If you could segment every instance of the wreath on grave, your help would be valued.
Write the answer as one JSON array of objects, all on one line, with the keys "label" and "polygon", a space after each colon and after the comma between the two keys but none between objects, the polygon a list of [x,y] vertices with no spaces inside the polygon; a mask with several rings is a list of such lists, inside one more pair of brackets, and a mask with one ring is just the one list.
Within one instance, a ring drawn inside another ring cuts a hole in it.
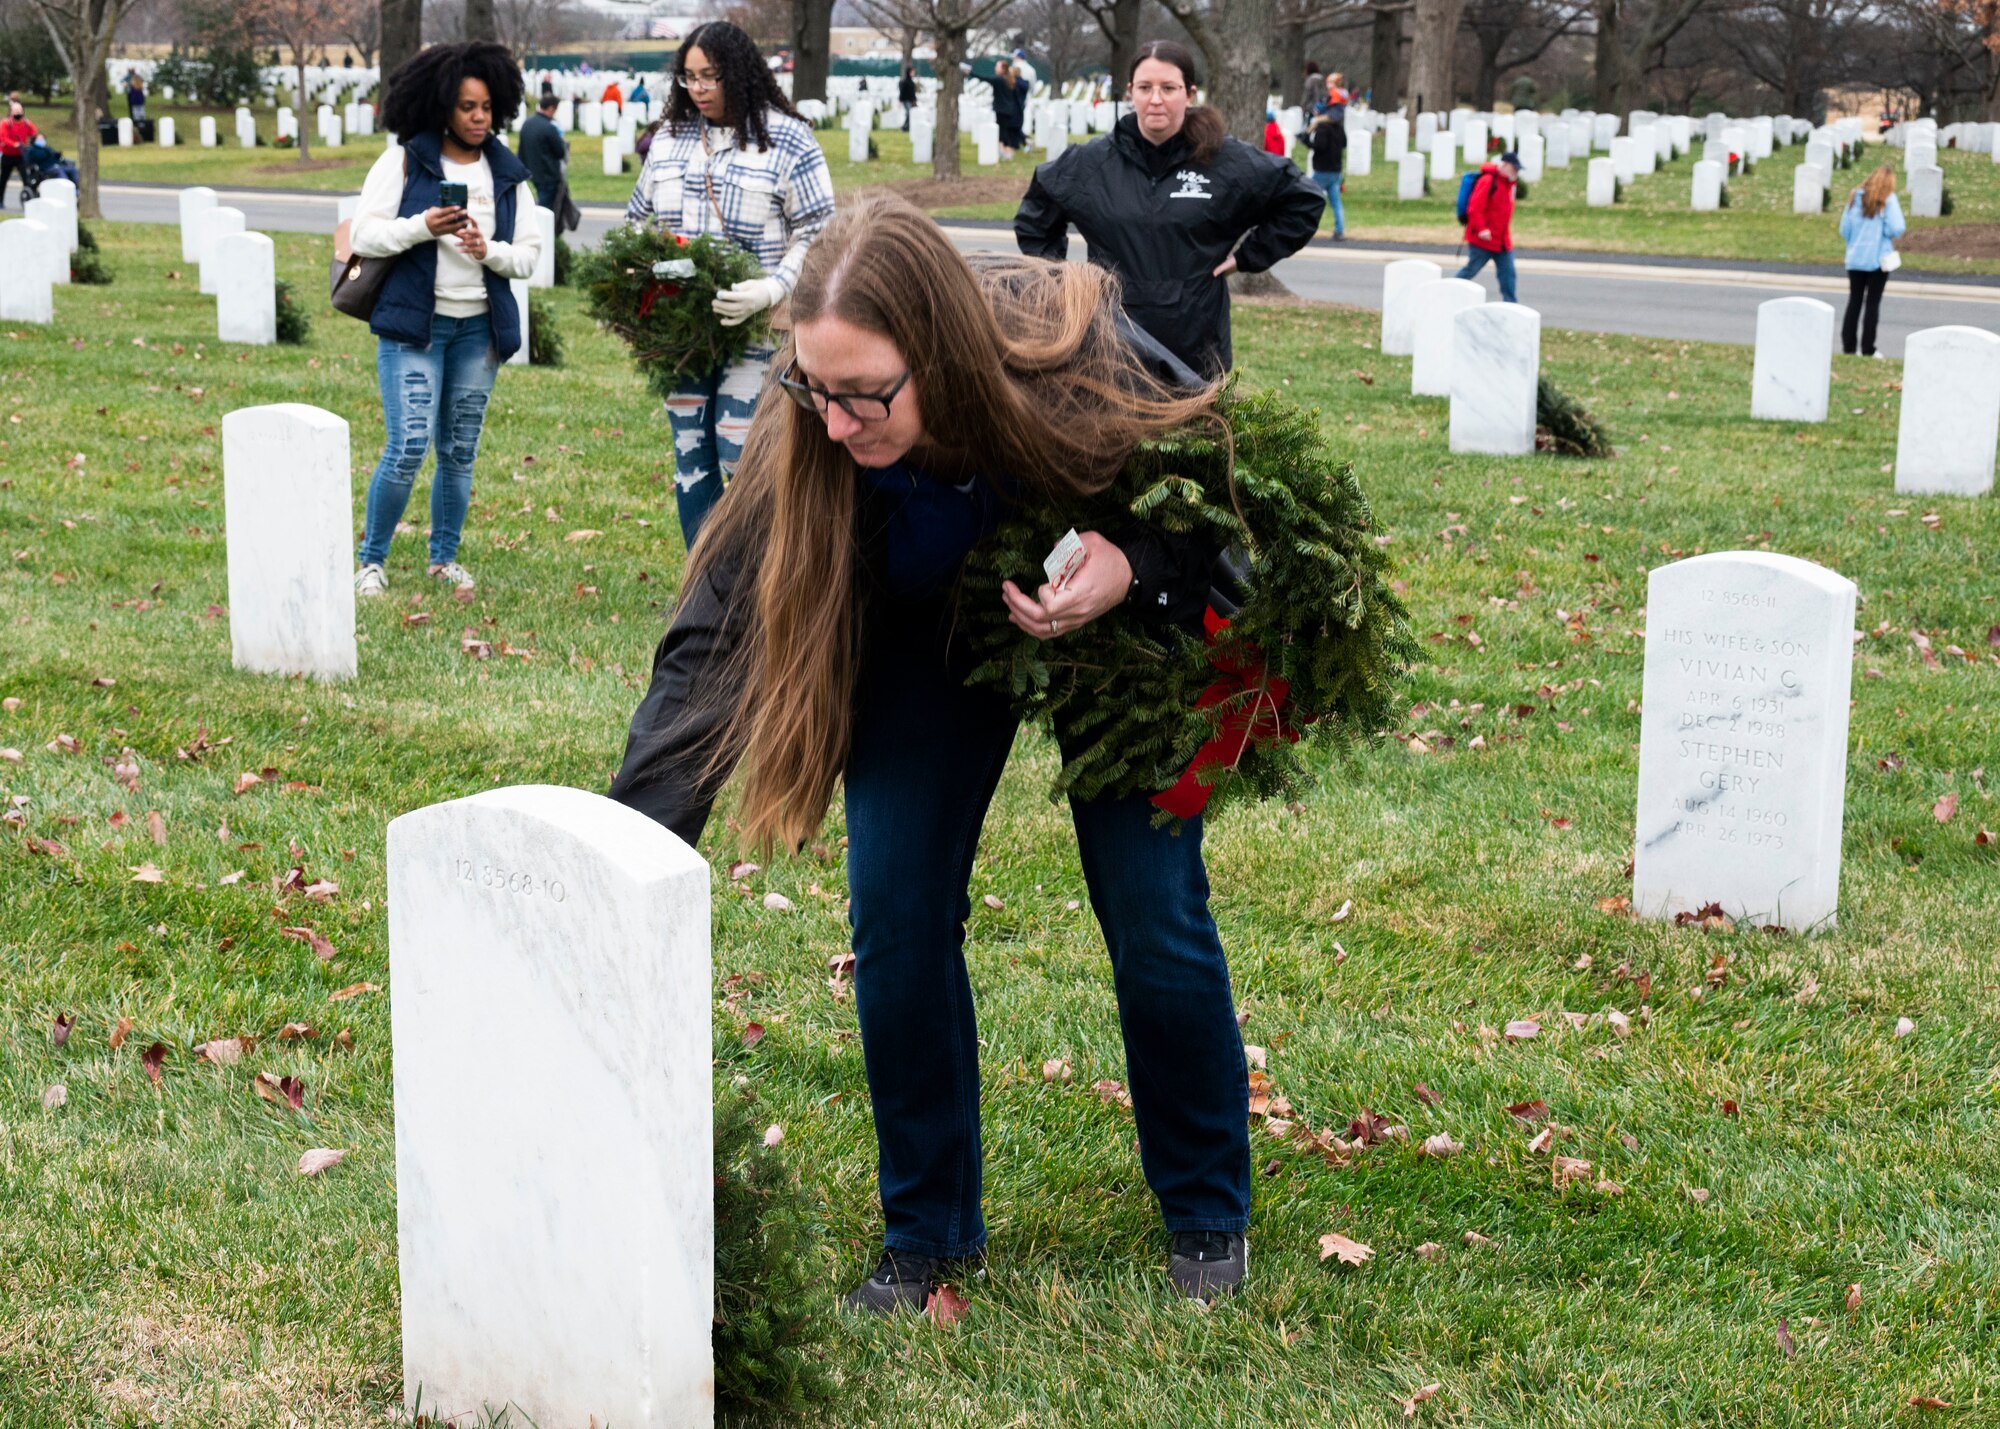
[{"label": "wreath on grave", "polygon": [[1172,533],[1194,533],[1226,549],[1201,631],[1146,625],[1117,612],[1046,644],[1015,628],[997,601],[965,599],[960,615],[980,660],[967,682],[993,687],[1056,734],[1066,755],[1049,797],[1150,794],[1162,823],[1214,811],[1235,800],[1295,796],[1311,782],[1300,745],[1306,735],[1345,750],[1390,725],[1402,675],[1417,653],[1405,608],[1386,584],[1387,559],[1353,468],[1332,452],[1313,413],[1274,393],[1240,394],[1232,382],[1217,401],[1221,421],[1196,424],[1141,445],[1106,491],[1016,516],[968,558],[962,579],[966,591],[991,592],[1005,579],[1031,591],[1044,583],[1044,557],[1066,531],[1113,530],[1142,518]]},{"label": "wreath on grave", "polygon": [[591,316],[630,345],[635,363],[662,398],[672,393],[687,374],[710,372],[736,361],[767,333],[768,319],[764,313],[736,326],[724,326],[711,309],[717,292],[762,274],[755,256],[724,237],[705,233],[689,241],[658,225],[621,226],[608,232],[596,250],[575,259],[575,283],[585,291]]}]

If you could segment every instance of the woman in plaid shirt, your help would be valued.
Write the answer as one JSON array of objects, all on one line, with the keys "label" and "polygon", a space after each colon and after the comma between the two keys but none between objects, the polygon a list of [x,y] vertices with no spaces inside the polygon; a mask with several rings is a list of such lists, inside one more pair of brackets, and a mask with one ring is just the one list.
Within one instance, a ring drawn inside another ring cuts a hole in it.
[{"label": "woman in plaid shirt", "polygon": [[[686,238],[709,232],[726,236],[759,258],[766,275],[733,286],[716,297],[713,308],[725,326],[738,324],[790,296],[809,245],[832,214],[834,202],[828,165],[811,129],[779,89],[752,38],[734,24],[717,21],[697,26],[681,47],[666,112],[628,204],[628,221],[653,221]],[[666,403],[675,438],[677,504],[684,540],[692,548],[703,521],[737,464],[774,350],[756,345],[733,365],[688,377]]]}]

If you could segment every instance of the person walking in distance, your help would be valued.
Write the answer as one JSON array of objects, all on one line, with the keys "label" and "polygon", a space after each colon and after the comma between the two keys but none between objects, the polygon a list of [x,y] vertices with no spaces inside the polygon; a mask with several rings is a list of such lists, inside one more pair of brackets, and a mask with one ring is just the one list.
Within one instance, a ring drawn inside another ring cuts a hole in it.
[{"label": "person walking in distance", "polygon": [[564,183],[569,152],[566,138],[553,120],[559,104],[552,91],[540,96],[537,111],[526,120],[518,137],[518,156],[528,170],[538,205],[559,212],[559,197]]},{"label": "person walking in distance", "polygon": [[498,366],[521,347],[524,324],[510,283],[533,275],[539,255],[539,232],[520,202],[529,171],[498,136],[523,103],[524,77],[510,51],[497,43],[476,42],[430,46],[391,74],[382,110],[383,126],[402,140],[377,159],[366,179],[349,235],[355,255],[396,259],[381,285],[370,323],[378,339],[377,367],[386,431],[384,448],[370,482],[355,587],[358,597],[380,597],[388,587],[385,560],[428,448],[437,448],[432,485],[428,575],[454,587],[471,588],[475,579],[457,558],[471,495],[473,467]]},{"label": "person walking in distance", "polygon": [[1230,136],[1214,108],[1191,105],[1196,63],[1190,51],[1176,41],[1142,43],[1127,79],[1133,111],[1121,117],[1109,137],[1070,149],[1037,169],[1013,223],[1022,253],[1062,260],[1072,223],[1088,243],[1090,260],[1120,276],[1126,312],[1188,367],[1208,377],[1227,371],[1232,361],[1227,274],[1263,272],[1309,243],[1324,207],[1323,196],[1292,163]]},{"label": "person walking in distance", "polygon": [[918,102],[919,90],[915,75],[914,64],[905,63],[900,74],[897,93],[898,103],[903,111],[902,130],[909,131],[911,116]]},{"label": "person walking in distance", "polygon": [[1332,210],[1334,221],[1333,241],[1344,241],[1344,208],[1342,198],[1347,137],[1344,118],[1329,111],[1321,111],[1308,125],[1306,139],[1310,155],[1310,177],[1312,182],[1323,191]]},{"label": "person walking in distance", "polygon": [[1906,221],[1895,192],[1896,182],[1894,167],[1886,164],[1877,168],[1861,186],[1853,191],[1839,221],[1839,233],[1846,242],[1845,264],[1850,289],[1842,326],[1842,345],[1845,355],[1883,356],[1876,348],[1879,308],[1888,277],[1902,262],[1892,243],[1906,232]]},{"label": "person walking in distance", "polygon": [[1468,261],[1454,276],[1463,279],[1473,279],[1489,261],[1494,265],[1502,300],[1511,303],[1517,301],[1516,279],[1511,228],[1516,183],[1520,165],[1519,156],[1510,150],[1480,168],[1472,183],[1466,206],[1464,240],[1469,250]]},{"label": "person walking in distance", "polygon": [[1004,159],[1012,159],[1016,152],[1028,146],[1024,130],[1025,110],[1029,84],[1019,76],[1011,60],[1003,58],[996,62],[994,74],[990,76],[976,74],[969,63],[961,62],[960,69],[964,76],[991,85],[994,91],[993,110],[1000,151]]},{"label": "person walking in distance", "polygon": [[[834,211],[829,167],[812,131],[782,92],[749,34],[725,20],[697,25],[678,51],[673,89],[625,212],[630,223],[653,222],[686,239],[713,233],[745,249],[763,266],[763,275],[733,285],[716,296],[712,308],[725,326],[740,324],[785,299],[792,291],[809,245]],[[775,349],[761,343],[724,368],[687,374],[665,404],[674,435],[676,505],[684,541],[692,549],[708,512],[737,466]]]},{"label": "person walking in distance", "polygon": [[4,209],[8,180],[18,171],[22,176],[24,203],[30,191],[26,157],[27,146],[39,135],[36,126],[26,118],[19,96],[9,96],[7,107],[7,117],[0,121],[0,209]]}]

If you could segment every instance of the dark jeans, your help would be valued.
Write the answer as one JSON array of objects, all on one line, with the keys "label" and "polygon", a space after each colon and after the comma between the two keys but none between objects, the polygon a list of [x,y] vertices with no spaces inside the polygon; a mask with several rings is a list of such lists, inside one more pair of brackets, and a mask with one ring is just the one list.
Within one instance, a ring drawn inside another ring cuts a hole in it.
[{"label": "dark jeans", "polygon": [[1842,327],[1842,345],[1844,354],[1853,355],[1857,352],[1857,326],[1859,330],[1859,352],[1871,356],[1875,353],[1880,304],[1889,274],[1879,270],[1848,270],[1850,290]]},{"label": "dark jeans", "polygon": [[10,179],[17,172],[21,175],[23,192],[23,205],[25,206],[28,189],[28,180],[25,160],[22,155],[8,154],[0,156],[0,208],[4,208],[7,187]]},{"label": "dark jeans", "polygon": [[[983,820],[1013,743],[1017,720],[991,692],[967,689],[943,656],[935,622],[903,631],[876,629],[872,648],[894,653],[864,666],[844,783],[857,1007],[878,1142],[879,1185],[888,1247],[944,1258],[970,1254],[982,1246],[979,1048],[964,948],[970,878]],[[1147,798],[1071,801],[1085,880],[1109,950],[1144,1173],[1170,1230],[1243,1231],[1250,1206],[1247,1071],[1223,949],[1211,917],[1198,818],[1175,833],[1153,827]]]},{"label": "dark jeans", "polygon": [[1473,279],[1489,260],[1494,266],[1502,300],[1511,303],[1517,301],[1516,274],[1513,251],[1509,250],[1492,250],[1471,246],[1467,262],[1454,276],[1461,279]]}]

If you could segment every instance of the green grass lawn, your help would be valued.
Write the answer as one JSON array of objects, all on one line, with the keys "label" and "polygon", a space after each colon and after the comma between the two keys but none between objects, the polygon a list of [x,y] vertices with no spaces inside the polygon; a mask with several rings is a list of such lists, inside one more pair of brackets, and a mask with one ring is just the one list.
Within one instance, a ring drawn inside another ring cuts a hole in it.
[{"label": "green grass lawn", "polygon": [[[1124,1073],[1109,978],[1065,812],[1044,801],[1052,747],[1022,735],[977,861],[969,953],[983,1027],[990,1261],[960,1325],[841,1323],[829,1354],[845,1397],[828,1422],[893,1425],[1395,1425],[1418,1386],[1440,1384],[1418,1422],[1542,1426],[1987,1424],[2000,1372],[2000,847],[1974,835],[1998,827],[2000,501],[1897,498],[1891,487],[1900,364],[1836,359],[1834,417],[1821,427],[1750,422],[1748,348],[1545,332],[1545,372],[1590,403],[1621,449],[1609,462],[1450,456],[1445,402],[1408,397],[1409,360],[1379,354],[1374,314],[1305,305],[1238,309],[1244,375],[1312,403],[1371,494],[1425,649],[1397,734],[1301,803],[1233,812],[1207,831],[1214,902],[1247,1028],[1303,1124],[1341,1129],[1364,1105],[1407,1123],[1412,1137],[1332,1167],[1257,1130],[1252,1275],[1244,1294],[1205,1313],[1173,1298],[1128,1114],[1087,1089]],[[666,423],[622,354],[559,292],[569,366],[504,371],[495,395],[463,557],[481,579],[470,606],[421,581],[422,492],[391,558],[392,596],[361,608],[361,677],[331,686],[231,672],[218,426],[239,405],[303,400],[349,418],[357,510],[383,431],[364,327],[323,312],[306,349],[225,347],[167,228],[100,226],[116,286],[59,289],[54,327],[0,331],[0,697],[0,790],[9,812],[0,873],[0,1427],[381,1425],[400,1395],[383,827],[398,812],[513,781],[604,787],[680,567]],[[1813,558],[1859,582],[1859,615],[1840,927],[1822,939],[1636,925],[1597,907],[1629,891],[1646,571],[1679,555],[1749,546]],[[852,1000],[828,992],[825,960],[848,947],[837,853],[776,861],[741,896],[716,875],[717,1043],[754,1017],[770,1031],[746,1062],[820,1221],[813,1266],[829,1301],[870,1267],[879,1233],[872,1134]],[[1507,1105],[1537,1099],[1618,1193],[1559,1188]],[[281,273],[315,293],[327,240],[277,234]],[[198,1063],[195,1044],[245,1034],[261,1040],[236,1066]],[[253,1094],[260,1072],[304,1079],[298,1113]],[[326,903],[273,887],[293,864],[340,886]],[[1327,1231],[1373,1247],[1362,1267],[1319,1259]],[[1534,1041],[1490,1042],[1480,1030],[1538,1014]],[[464,627],[515,651],[482,662],[460,652]],[[1972,653],[1927,670],[1909,634]],[[279,930],[305,923],[333,943],[330,963]],[[315,1146],[349,1153],[311,1180],[294,1167]],[[719,817],[702,851],[719,867],[736,853]],[[1630,1037],[1564,1015],[1625,1011]],[[1443,1131],[1466,1149],[1440,1161],[1413,1146]],[[1699,1001],[1689,994],[1719,957],[1727,979]],[[1044,1085],[1041,1063],[1060,1056],[1075,1080]],[[167,1049],[159,1086],[141,1065],[154,1042]]]},{"label": "green grass lawn", "polygon": [[[1695,152],[1627,185],[1622,203],[1605,210],[1585,206],[1586,164],[1581,158],[1566,169],[1549,169],[1516,213],[1516,240],[1525,249],[1567,249],[1839,265],[1844,255],[1836,224],[1845,195],[1880,161],[1901,165],[1901,151],[1870,144],[1855,167],[1834,174],[1831,213],[1816,216],[1791,213],[1793,172],[1803,157],[1803,144],[1779,149],[1752,174],[1731,184],[1731,208],[1697,215],[1688,208]],[[276,148],[202,150],[195,142],[200,109],[166,106],[152,112],[175,115],[183,143],[171,150],[150,146],[105,150],[106,180],[356,191],[383,142],[378,136],[357,140],[334,152],[315,147],[309,163]],[[1358,240],[1457,243],[1463,235],[1453,216],[1456,184],[1434,183],[1426,200],[1398,201],[1393,167],[1381,161],[1379,142],[1372,174],[1349,180],[1345,200],[1349,234]],[[1948,149],[1939,154],[1955,204],[1948,219],[1913,221],[1913,232],[1945,225],[2000,223],[2000,170],[1987,155]],[[837,191],[928,178],[929,170],[911,163],[908,136],[894,132],[877,134],[878,159],[866,165],[849,164],[844,130],[821,131]],[[628,157],[623,178],[601,173],[601,141],[572,134],[571,184],[580,202],[624,203],[630,193],[638,162]],[[1912,253],[1905,258],[1912,271],[2000,273],[2000,259]],[[962,170],[967,177],[1007,177],[1026,183],[1038,153],[983,169],[967,139],[961,144]],[[939,206],[939,217],[1009,219],[1015,210],[1013,201]],[[35,109],[29,115],[67,149],[72,132],[67,111]],[[266,143],[276,132],[271,110],[257,110]],[[233,121],[227,112],[218,117],[225,138],[233,138]],[[1333,230],[1330,212],[1321,231]]]}]

